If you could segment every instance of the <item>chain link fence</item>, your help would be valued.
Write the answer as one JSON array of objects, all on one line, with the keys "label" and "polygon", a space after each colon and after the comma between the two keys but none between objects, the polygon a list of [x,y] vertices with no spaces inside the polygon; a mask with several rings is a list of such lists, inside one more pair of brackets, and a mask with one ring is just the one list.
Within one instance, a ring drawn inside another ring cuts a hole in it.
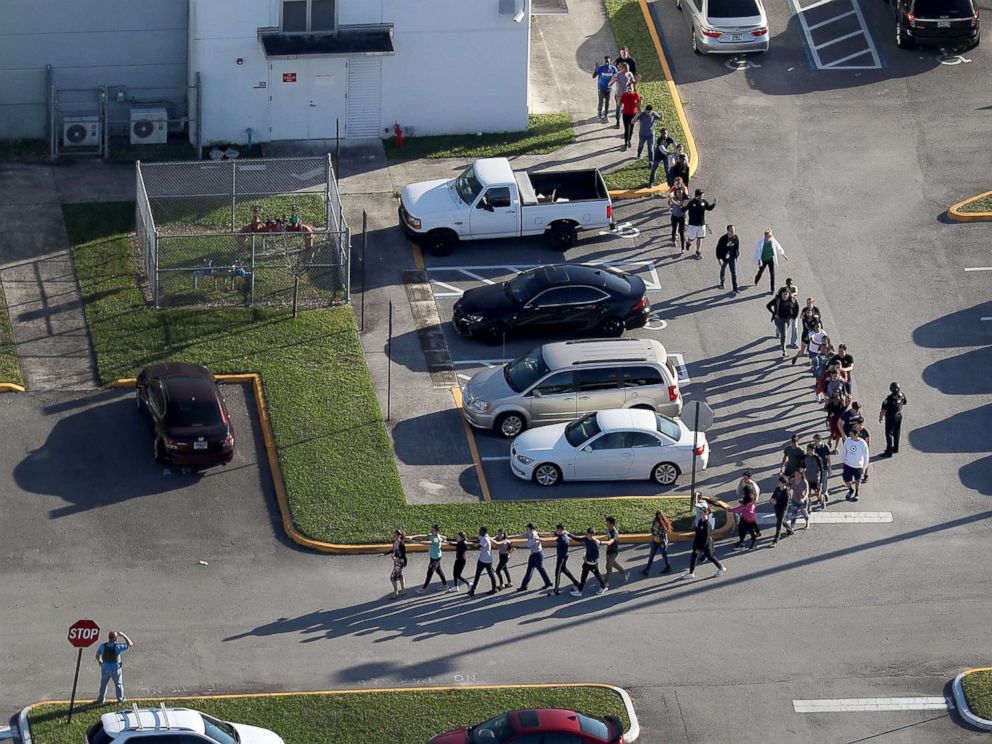
[{"label": "chain link fence", "polygon": [[344,216],[330,156],[323,158],[303,158],[147,163],[136,163],[137,204],[136,209],[137,239],[150,300],[156,308],[188,306],[211,307],[271,306],[318,307],[350,301],[349,232]]}]

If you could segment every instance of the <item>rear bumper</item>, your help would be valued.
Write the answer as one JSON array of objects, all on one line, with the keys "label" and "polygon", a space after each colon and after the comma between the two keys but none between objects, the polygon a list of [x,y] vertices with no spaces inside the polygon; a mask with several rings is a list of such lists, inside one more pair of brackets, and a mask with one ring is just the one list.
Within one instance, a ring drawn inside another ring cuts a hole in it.
[{"label": "rear bumper", "polygon": [[978,44],[980,36],[980,27],[972,28],[959,32],[955,29],[952,33],[941,33],[934,29],[904,27],[906,35],[917,44],[929,46],[961,47]]},{"label": "rear bumper", "polygon": [[651,310],[650,305],[642,310],[630,315],[625,318],[625,327],[627,330],[631,330],[644,327],[648,320]]},{"label": "rear bumper", "polygon": [[725,41],[703,36],[697,38],[697,46],[704,54],[729,54],[750,53],[754,52],[758,53],[767,51],[769,47],[769,37],[766,33],[763,37],[753,37],[739,42]]},{"label": "rear bumper", "polygon": [[177,466],[196,467],[209,467],[229,464],[233,458],[234,451],[233,446],[229,450],[200,453],[176,452],[171,452],[167,450],[164,454],[164,458],[167,462]]}]

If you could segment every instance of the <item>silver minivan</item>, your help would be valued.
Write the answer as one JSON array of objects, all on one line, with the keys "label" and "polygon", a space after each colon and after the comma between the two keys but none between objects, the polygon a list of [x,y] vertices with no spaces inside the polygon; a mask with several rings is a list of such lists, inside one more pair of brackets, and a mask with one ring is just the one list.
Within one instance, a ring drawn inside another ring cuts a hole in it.
[{"label": "silver minivan", "polygon": [[475,374],[463,388],[463,414],[474,427],[492,430],[510,439],[529,427],[569,421],[590,412],[622,408],[639,408],[651,410],[676,418],[684,405],[678,385],[678,370],[662,344],[652,339],[618,338],[578,340],[545,344],[500,367],[483,370]]},{"label": "silver minivan", "polygon": [[769,47],[769,33],[766,13],[761,0],[674,0],[681,11],[692,36],[692,49],[696,54],[718,53],[733,54],[749,52],[766,52]]}]

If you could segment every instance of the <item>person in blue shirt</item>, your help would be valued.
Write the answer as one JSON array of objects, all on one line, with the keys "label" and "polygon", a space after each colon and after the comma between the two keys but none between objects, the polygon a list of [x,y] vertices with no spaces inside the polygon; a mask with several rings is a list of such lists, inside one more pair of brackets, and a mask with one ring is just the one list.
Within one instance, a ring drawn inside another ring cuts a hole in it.
[{"label": "person in blue shirt", "polygon": [[101,682],[96,705],[104,705],[106,692],[109,682],[113,681],[117,698],[119,704],[126,702],[122,673],[122,653],[133,646],[133,642],[125,633],[115,630],[111,630],[108,635],[108,640],[98,647],[95,657],[101,668]]},{"label": "person in blue shirt", "polygon": [[597,66],[592,75],[597,81],[598,98],[597,111],[598,117],[603,120],[608,120],[610,100],[611,84],[614,76],[618,71],[617,67],[611,63],[609,55],[606,55],[603,63]]}]

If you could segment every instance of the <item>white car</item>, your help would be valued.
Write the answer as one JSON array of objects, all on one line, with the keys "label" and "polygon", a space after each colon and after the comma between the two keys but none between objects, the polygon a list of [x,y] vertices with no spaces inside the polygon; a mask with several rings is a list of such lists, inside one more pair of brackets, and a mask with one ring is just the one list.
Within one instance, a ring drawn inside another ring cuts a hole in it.
[{"label": "white car", "polygon": [[[524,480],[532,480],[543,486],[552,486],[563,480],[609,480],[650,479],[661,485],[673,485],[681,473],[691,468],[693,453],[693,431],[680,421],[644,409],[612,409],[587,414],[569,423],[539,427],[525,432],[515,439],[511,448],[510,464],[514,474]],[[705,435],[699,432],[696,445],[697,469],[702,470],[707,466],[709,450]]]},{"label": "white car", "polygon": [[183,708],[166,708],[164,702],[159,709],[139,709],[136,704],[132,709],[103,714],[98,722],[89,729],[86,736],[86,744],[284,744],[283,738],[268,730],[243,724],[225,722],[194,710]]}]

